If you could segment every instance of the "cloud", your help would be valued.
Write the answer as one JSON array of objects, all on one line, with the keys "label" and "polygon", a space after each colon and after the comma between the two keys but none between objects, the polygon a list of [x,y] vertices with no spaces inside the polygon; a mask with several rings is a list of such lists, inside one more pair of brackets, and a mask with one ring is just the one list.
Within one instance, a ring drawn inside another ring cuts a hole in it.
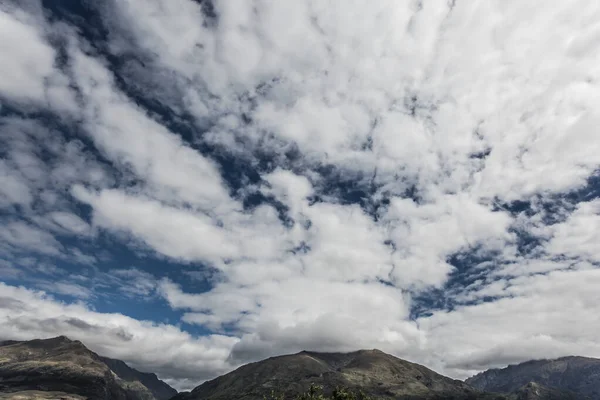
[{"label": "cloud", "polygon": [[594,342],[593,336],[598,324],[597,313],[597,294],[594,287],[599,276],[598,270],[587,268],[581,270],[552,272],[548,274],[517,278],[502,292],[505,297],[497,301],[462,307],[452,312],[439,312],[428,318],[418,319],[419,327],[428,332],[428,345],[437,356],[445,362],[447,371],[463,378],[472,372],[490,367],[525,361],[532,358],[550,358],[568,355],[585,355],[598,358],[600,350]]},{"label": "cloud", "polygon": [[29,206],[33,200],[28,186],[18,174],[12,174],[5,162],[0,162],[0,181],[2,193],[1,202],[3,208],[6,208],[14,204],[21,204],[25,206]]},{"label": "cloud", "polygon": [[577,259],[581,259],[596,263],[600,260],[600,254],[594,244],[599,234],[597,228],[600,222],[600,201],[595,200],[581,203],[569,218],[563,223],[556,225],[552,231],[553,235],[546,248],[550,254],[567,256]]},{"label": "cloud", "polygon": [[18,11],[11,15],[1,9],[0,16],[2,35],[8,39],[3,42],[2,52],[11,55],[4,64],[1,72],[0,89],[4,95],[26,99],[36,99],[44,98],[45,94],[44,79],[53,74],[54,70],[53,66],[55,54],[54,50],[49,44],[45,43],[38,31],[32,26],[27,23],[28,15]]},{"label": "cloud", "polygon": [[190,212],[167,206],[155,201],[128,195],[118,191],[104,191],[97,195],[85,192],[82,188],[76,187],[74,193],[76,197],[93,205],[94,209],[94,223],[98,226],[127,231],[142,239],[151,247],[168,256],[185,260],[194,260],[198,259],[215,260],[229,256],[234,256],[237,251],[235,244],[231,243],[224,230],[217,226],[207,216],[200,214],[195,215]]},{"label": "cloud", "polygon": [[61,251],[61,245],[52,235],[35,227],[22,222],[13,222],[4,226],[0,232],[0,236],[5,244],[2,245],[8,252],[25,250],[52,255],[59,255]]},{"label": "cloud", "polygon": [[426,284],[438,286],[444,283],[453,268],[445,261],[450,255],[462,249],[482,246],[488,251],[496,250],[509,253],[512,238],[508,230],[512,221],[507,214],[500,212],[493,212],[483,205],[475,202],[467,196],[447,195],[434,204],[417,205],[412,199],[393,199],[386,216],[391,227],[391,236],[396,244],[394,255],[395,266],[394,277],[401,286],[421,281]]},{"label": "cloud", "polygon": [[123,269],[111,270],[106,276],[107,278],[111,277],[116,281],[116,285],[121,289],[121,293],[124,293],[133,297],[141,297],[146,298],[153,293],[157,285],[156,278],[148,273],[135,268]]},{"label": "cloud", "polygon": [[91,137],[98,149],[118,166],[125,169],[131,169],[139,179],[143,179],[154,195],[166,201],[178,204],[188,204],[206,211],[214,208],[228,210],[233,207],[215,164],[192,149],[162,125],[150,118],[145,111],[131,102],[115,87],[111,73],[97,60],[83,54],[79,48],[72,48],[74,77],[76,83],[88,101],[83,111]]},{"label": "cloud", "polygon": [[[236,359],[247,361],[287,351],[297,351],[307,348],[324,351],[357,348],[374,345],[390,349],[405,350],[420,343],[420,334],[413,323],[404,320],[408,312],[402,293],[392,287],[374,283],[333,283],[304,278],[294,278],[277,283],[267,282],[242,288],[227,283],[219,284],[210,292],[199,294],[184,293],[178,286],[169,281],[163,281],[160,290],[172,307],[193,310],[183,316],[186,322],[201,324],[218,331],[223,326],[233,324],[242,336],[232,355]],[[340,323],[348,328],[348,334],[341,337],[339,333]],[[279,344],[277,349],[270,348],[273,342]],[[379,323],[374,326],[375,319]]]},{"label": "cloud", "polygon": [[28,102],[41,103],[47,106],[68,112],[75,110],[75,101],[71,92],[68,87],[68,78],[54,67],[57,55],[54,49],[46,39],[44,31],[39,29],[39,19],[21,9],[5,4],[0,11],[1,34],[8,40],[3,41],[0,51],[4,54],[11,54],[1,66],[0,92],[2,97],[22,102]]},{"label": "cloud", "polygon": [[17,268],[9,262],[5,260],[0,260],[0,276],[4,279],[16,278],[22,275],[23,271]]},{"label": "cloud", "polygon": [[36,285],[39,289],[43,289],[55,294],[63,295],[73,297],[79,299],[89,299],[92,295],[91,291],[90,289],[78,284],[62,282],[41,282]]},{"label": "cloud", "polygon": [[60,227],[74,234],[79,235],[84,235],[89,234],[90,228],[88,224],[78,216],[74,214],[67,212],[52,212],[49,216],[51,220],[55,223]]}]

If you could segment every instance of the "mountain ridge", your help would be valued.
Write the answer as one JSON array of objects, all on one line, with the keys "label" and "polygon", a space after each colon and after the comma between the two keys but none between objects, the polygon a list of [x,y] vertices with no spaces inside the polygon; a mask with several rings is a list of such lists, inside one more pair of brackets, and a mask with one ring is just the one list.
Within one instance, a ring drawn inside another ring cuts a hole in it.
[{"label": "mountain ridge", "polygon": [[87,348],[82,342],[62,336],[52,338],[23,341],[11,340],[0,342],[0,393],[21,393],[22,398],[36,398],[40,396],[38,392],[55,392],[67,397],[80,396],[89,400],[102,399],[133,400],[168,400],[178,392],[152,374],[143,373],[131,368],[121,361],[100,356]]},{"label": "mountain ridge", "polygon": [[298,394],[306,392],[313,385],[322,386],[325,394],[329,394],[337,387],[363,391],[367,395],[383,399],[434,399],[438,398],[457,399],[493,399],[489,394],[481,393],[461,381],[452,379],[439,374],[421,365],[397,358],[378,350],[358,350],[348,353],[324,353],[307,351],[274,357],[242,366],[237,369],[198,386],[190,392],[178,394],[174,399],[181,400],[261,400],[273,391],[278,392],[288,398],[295,398]]},{"label": "mountain ridge", "polygon": [[554,359],[546,359],[530,360],[522,363],[510,365],[504,368],[495,368],[484,371],[464,381],[470,385],[480,390],[507,392],[512,392],[530,382],[535,383],[547,388],[576,394],[578,399],[600,399],[600,359],[578,356],[567,356]]}]

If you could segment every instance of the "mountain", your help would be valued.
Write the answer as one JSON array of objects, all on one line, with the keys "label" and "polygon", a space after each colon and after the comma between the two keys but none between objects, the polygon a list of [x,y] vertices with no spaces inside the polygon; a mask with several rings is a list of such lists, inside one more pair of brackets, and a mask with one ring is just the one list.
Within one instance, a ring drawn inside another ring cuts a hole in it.
[{"label": "mountain", "polygon": [[505,399],[506,397],[480,393],[463,382],[445,377],[423,366],[402,360],[377,350],[364,350],[350,353],[321,353],[304,351],[296,354],[270,358],[262,361],[245,365],[232,372],[202,384],[190,392],[180,394],[172,400],[261,400],[273,391],[284,394],[286,399],[307,391],[312,384],[323,386],[326,395],[337,387],[362,390],[365,394],[382,399]]},{"label": "mountain", "polygon": [[156,400],[166,400],[171,398],[178,393],[177,391],[161,380],[153,373],[143,373],[131,368],[125,363],[123,361],[100,356],[100,360],[106,364],[117,376],[123,380],[133,382],[137,381],[139,382],[151,391]]},{"label": "mountain", "polygon": [[512,392],[508,399],[512,400],[584,400],[582,399],[588,400],[589,398],[575,393],[547,387],[534,382],[531,382]]},{"label": "mountain", "polygon": [[26,342],[8,341],[0,343],[0,399],[31,399],[100,400],[166,400],[178,393],[175,390],[160,380],[153,374],[145,374],[131,368],[121,361],[104,358],[89,350],[80,342],[61,336],[51,339],[24,341]]},{"label": "mountain", "polygon": [[[505,368],[488,370],[466,380],[468,384],[480,390],[500,392],[514,392],[532,382],[549,390],[556,390],[566,392],[571,392],[568,396],[576,396],[569,398],[582,399],[600,399],[600,359],[580,357],[565,357],[553,360],[538,360],[525,362],[517,365],[511,365]],[[565,399],[570,397],[561,397]]]}]

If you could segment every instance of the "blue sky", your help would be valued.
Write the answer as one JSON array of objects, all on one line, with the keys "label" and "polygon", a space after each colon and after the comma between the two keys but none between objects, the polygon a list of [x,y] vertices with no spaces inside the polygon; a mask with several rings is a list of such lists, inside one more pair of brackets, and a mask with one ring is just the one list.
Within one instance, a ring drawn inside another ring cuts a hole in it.
[{"label": "blue sky", "polygon": [[453,377],[464,378],[483,369],[534,358],[570,355],[600,356],[596,333],[600,327],[599,291],[600,157],[597,24],[600,6],[586,1],[577,8],[534,1],[461,2],[313,1],[281,2],[221,0],[8,1],[0,3],[0,175],[0,337],[12,340],[67,335],[108,356],[119,358],[140,369],[153,372],[183,390],[252,360],[301,350],[338,351],[375,348],[421,363]]}]

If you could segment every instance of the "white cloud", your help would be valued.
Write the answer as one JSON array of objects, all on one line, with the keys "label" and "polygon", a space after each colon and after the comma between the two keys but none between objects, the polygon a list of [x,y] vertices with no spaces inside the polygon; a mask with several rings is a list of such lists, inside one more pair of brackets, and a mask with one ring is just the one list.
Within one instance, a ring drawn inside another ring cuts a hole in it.
[{"label": "white cloud", "polygon": [[[232,133],[271,146],[265,131],[280,139],[298,144],[306,160],[324,160],[341,164],[346,168],[377,169],[380,175],[388,178],[401,168],[406,176],[415,177],[424,188],[435,186],[454,190],[470,184],[477,196],[513,199],[542,190],[558,191],[578,185],[600,161],[591,146],[578,146],[563,152],[575,136],[587,142],[597,143],[589,129],[596,117],[593,105],[597,98],[590,81],[597,54],[573,51],[572,26],[593,36],[595,5],[576,13],[559,4],[536,16],[536,26],[514,16],[526,11],[516,3],[458,4],[450,11],[446,3],[423,3],[420,10],[414,5],[383,2],[372,4],[339,4],[334,13],[326,6],[311,2],[289,5],[270,3],[242,6],[233,0],[215,3],[219,23],[214,31],[190,20],[201,21],[200,6],[191,2],[170,3],[167,8],[159,0],[144,8],[132,0],[116,9],[141,48],[154,52],[158,43],[165,47],[156,52],[161,67],[174,71],[185,82],[184,95],[198,100],[190,104],[192,112],[201,118],[232,118],[245,108],[234,100],[244,93],[256,95],[256,86],[265,82],[269,88],[266,95],[257,97],[252,125],[229,129],[220,124],[209,138],[229,144]],[[467,156],[486,147],[494,149],[481,172]],[[360,154],[356,151],[371,133],[373,144],[373,154]],[[415,98],[415,116],[404,106]],[[180,27],[187,24],[191,27],[181,40]],[[543,54],[544,63],[535,62],[531,54]],[[501,23],[506,20],[514,21],[508,27]],[[466,46],[463,38],[474,37]],[[523,159],[512,161],[520,152]],[[551,31],[551,36],[535,33]]]},{"label": "white cloud", "polygon": [[182,142],[180,138],[149,117],[145,111],[131,102],[115,88],[112,75],[100,62],[85,55],[73,45],[71,50],[74,61],[73,65],[75,80],[88,101],[83,111],[92,138],[98,149],[122,168],[127,169],[131,168],[138,178],[143,179],[154,193],[163,200],[199,208],[206,212],[220,212],[229,211],[236,206],[231,202],[215,164]]},{"label": "white cloud", "polygon": [[194,260],[201,259],[217,261],[221,258],[235,256],[238,251],[235,245],[227,236],[226,231],[214,224],[209,217],[201,214],[195,214],[172,207],[165,206],[158,202],[141,197],[130,196],[119,191],[106,190],[96,195],[88,192],[81,188],[75,188],[74,195],[83,201],[90,203],[94,208],[94,224],[101,227],[105,227],[128,232],[139,238],[159,252],[168,256],[185,260]]},{"label": "white cloud", "polygon": [[0,10],[0,33],[4,39],[0,51],[4,54],[10,54],[2,64],[0,84],[0,91],[6,95],[28,99],[36,99],[44,98],[44,79],[53,74],[54,70],[53,66],[55,54],[53,48],[44,41],[34,27],[27,23],[27,14],[20,12],[11,15],[4,10]]},{"label": "white cloud", "polygon": [[[184,316],[184,320],[191,323],[198,323],[219,330],[221,325],[234,323],[242,334],[240,343],[236,347],[234,356],[246,361],[286,351],[297,351],[308,348],[316,350],[348,349],[375,346],[404,351],[419,344],[421,336],[413,323],[405,321],[408,311],[404,296],[398,289],[378,283],[346,282],[333,283],[309,278],[290,278],[277,282],[268,281],[239,287],[232,283],[220,283],[212,291],[201,294],[185,294],[173,282],[165,281],[161,284],[161,291],[172,307],[193,310]],[[345,326],[346,334],[340,336],[339,331],[341,325]],[[268,349],[276,343],[278,347]]]},{"label": "white cloud", "polygon": [[0,204],[3,207],[7,207],[14,204],[20,204],[28,207],[32,201],[32,196],[28,186],[24,181],[23,178],[9,169],[5,162],[0,160]]},{"label": "white cloud", "polygon": [[595,263],[600,262],[600,253],[597,244],[600,239],[600,232],[597,227],[600,227],[600,200],[594,200],[589,202],[581,203],[569,218],[563,223],[556,225],[552,230],[553,235],[546,247],[547,251],[551,254],[558,255],[563,255],[573,258],[587,260]]},{"label": "white cloud", "polygon": [[[105,166],[93,159],[80,140],[73,138],[65,138],[60,131],[52,129],[37,121],[23,117],[8,116],[2,118],[0,129],[0,143],[5,152],[0,164],[0,179],[3,183],[0,195],[0,204],[6,209],[7,215],[13,214],[4,224],[5,235],[10,235],[12,239],[7,239],[7,244],[12,242],[13,250],[22,247],[28,252],[39,252],[89,264],[93,257],[74,248],[60,250],[62,245],[58,243],[59,236],[76,235],[89,238],[93,234],[87,222],[79,215],[77,210],[71,210],[72,202],[68,190],[74,182],[85,183],[93,187],[111,184],[111,174]],[[21,228],[17,229],[10,224],[18,220]]]},{"label": "white cloud", "polygon": [[8,246],[7,252],[27,250],[29,252],[38,252],[43,254],[58,255],[61,253],[62,246],[52,235],[45,231],[23,222],[11,222],[4,225],[0,230],[0,237],[3,243],[1,246],[3,250]]},{"label": "white cloud", "polygon": [[51,220],[62,228],[74,234],[79,235],[86,235],[90,233],[90,226],[83,220],[78,216],[72,213],[55,211],[50,214],[49,217]]},{"label": "white cloud", "polygon": [[22,270],[18,268],[8,261],[1,259],[0,260],[0,277],[3,279],[14,279],[19,277],[23,274]]},{"label": "white cloud", "polygon": [[418,319],[420,328],[428,333],[428,347],[445,366],[446,371],[460,377],[465,377],[476,371],[494,366],[502,366],[535,358],[549,358],[570,355],[600,356],[600,349],[595,342],[594,336],[600,322],[598,318],[598,294],[595,287],[600,276],[599,270],[557,271],[546,275],[518,278],[512,281],[509,287],[500,293],[510,296],[497,301],[459,308],[452,312],[439,312],[428,318]]},{"label": "white cloud", "polygon": [[92,293],[90,289],[78,284],[66,282],[40,282],[35,285],[39,288],[47,291],[51,293],[56,294],[68,296],[79,299],[88,299],[92,297]]},{"label": "white cloud", "polygon": [[0,96],[19,101],[42,103],[58,110],[72,112],[75,108],[75,103],[71,92],[68,87],[68,79],[55,66],[56,51],[44,38],[44,32],[39,30],[40,19],[36,18],[20,9],[3,5],[0,9],[0,34],[4,39],[0,45],[0,53],[8,55],[0,66]]},{"label": "white cloud", "polygon": [[500,212],[493,212],[486,207],[473,201],[470,197],[463,195],[445,195],[440,198],[439,202],[419,206],[409,199],[393,199],[386,217],[390,227],[390,236],[396,245],[396,250],[392,256],[396,266],[393,276],[399,286],[409,286],[416,283],[422,283],[438,286],[444,283],[453,268],[445,262],[447,257],[460,250],[474,250],[476,246],[482,246],[487,251],[496,250],[509,253],[512,236],[507,232],[512,220],[507,214]]},{"label": "white cloud", "polygon": [[157,285],[156,278],[148,273],[135,268],[128,269],[121,269],[111,270],[106,274],[106,278],[116,278],[118,288],[120,292],[133,297],[140,297],[145,298],[153,293]]}]

